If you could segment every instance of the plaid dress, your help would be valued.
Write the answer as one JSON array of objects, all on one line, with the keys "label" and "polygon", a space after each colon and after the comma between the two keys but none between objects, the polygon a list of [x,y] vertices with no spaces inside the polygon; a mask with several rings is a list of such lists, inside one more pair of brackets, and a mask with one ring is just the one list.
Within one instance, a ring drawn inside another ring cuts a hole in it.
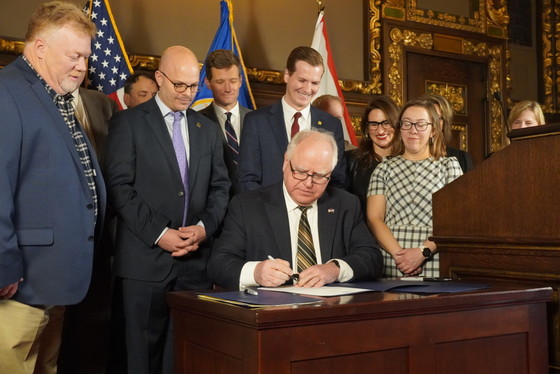
[{"label": "plaid dress", "polygon": [[[385,195],[386,202],[385,222],[402,248],[417,248],[432,235],[432,194],[463,174],[459,163],[455,157],[443,157],[438,160],[430,158],[419,161],[413,161],[405,159],[401,156],[396,156],[384,160],[375,170],[371,177],[367,196],[376,195]],[[384,277],[396,277],[402,276],[389,252],[383,251],[384,259]],[[436,253],[430,261],[426,261],[423,266],[422,276],[431,277],[439,277],[439,258]]]}]

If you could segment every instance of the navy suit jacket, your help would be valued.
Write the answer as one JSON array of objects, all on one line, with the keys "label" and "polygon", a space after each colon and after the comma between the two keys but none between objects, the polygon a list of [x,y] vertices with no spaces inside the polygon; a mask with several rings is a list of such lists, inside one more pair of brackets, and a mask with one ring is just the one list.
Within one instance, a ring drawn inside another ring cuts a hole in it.
[{"label": "navy suit jacket", "polygon": [[[292,257],[288,215],[283,193],[282,182],[253,191],[238,194],[231,200],[222,233],[215,243],[208,269],[210,278],[215,284],[230,289],[238,289],[241,270],[247,261],[265,261],[269,255],[275,258],[281,258],[291,263]],[[328,187],[318,201],[318,226],[321,255],[324,263],[333,258],[344,260],[353,269],[354,275],[353,281],[372,280],[382,275],[383,259],[377,243],[366,226],[361,213],[360,203],[357,197],[345,191],[335,188]]]},{"label": "navy suit jacket", "polygon": [[176,261],[183,261],[188,275],[187,287],[195,289],[207,287],[206,267],[213,235],[221,224],[228,205],[230,183],[224,162],[222,142],[218,129],[212,121],[191,109],[187,109],[187,117],[190,153],[189,168],[189,201],[186,227],[202,221],[206,230],[207,240],[194,252],[187,257],[173,259],[171,255],[154,244],[166,227],[177,229],[182,223],[185,194],[171,138],[156,100],[153,98],[139,106],[116,113],[111,120],[106,144],[104,168],[109,195],[109,201],[118,215],[117,222],[114,271],[117,276],[132,279],[150,281],[161,281],[168,275]]},{"label": "navy suit jacket", "polygon": [[20,57],[0,72],[0,288],[23,279],[13,299],[26,304],[49,305],[66,305],[78,303],[86,295],[90,282],[94,248],[101,233],[106,201],[105,186],[92,146],[84,135],[90,151],[92,164],[94,168],[99,208],[96,223],[94,219],[92,198],[77,151],[67,125],[44,86],[24,60]]},{"label": "navy suit jacket", "polygon": [[[220,130],[220,134],[222,135],[224,158],[224,160],[228,169],[228,175],[232,183],[231,192],[232,196],[238,192],[237,183],[237,165],[234,163],[233,158],[223,131],[220,125],[220,123],[212,104],[211,104],[198,112],[215,122]],[[240,122],[240,131],[242,131],[244,118],[247,113],[251,112],[251,109],[244,107],[239,104]]]},{"label": "navy suit jacket", "polygon": [[[278,182],[282,180],[282,166],[288,143],[285,123],[283,114],[282,101],[278,101],[270,106],[259,109],[247,114],[244,120],[244,125],[241,137],[241,141],[238,170],[238,183],[241,191],[251,190]],[[311,117],[312,127],[319,128],[329,131],[334,135],[338,146],[338,163],[332,173],[330,185],[343,188],[347,188],[347,180],[346,165],[344,155],[344,138],[340,120],[323,111],[311,106]]]}]

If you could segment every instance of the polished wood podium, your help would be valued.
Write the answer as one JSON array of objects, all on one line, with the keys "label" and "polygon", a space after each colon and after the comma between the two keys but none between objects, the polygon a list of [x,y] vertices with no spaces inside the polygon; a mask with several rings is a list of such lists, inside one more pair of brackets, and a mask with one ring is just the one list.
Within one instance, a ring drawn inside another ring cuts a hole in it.
[{"label": "polished wood podium", "polygon": [[558,292],[560,285],[560,123],[516,130],[509,133],[511,144],[494,154],[475,168],[433,195],[433,238],[440,253],[440,268],[442,276],[514,281],[519,284],[536,283],[553,288],[554,296],[548,308],[548,330],[550,366],[551,373],[560,373],[560,326]]},{"label": "polished wood podium", "polygon": [[546,303],[551,297],[551,288],[523,288],[504,284],[474,292],[423,296],[405,293],[371,292],[346,296],[325,298],[321,305],[288,306],[254,309],[198,299],[194,292],[175,292],[168,295],[174,326],[175,374],[294,374],[327,373],[362,374],[374,373],[463,374],[519,374],[524,373],[547,374],[546,323]]}]

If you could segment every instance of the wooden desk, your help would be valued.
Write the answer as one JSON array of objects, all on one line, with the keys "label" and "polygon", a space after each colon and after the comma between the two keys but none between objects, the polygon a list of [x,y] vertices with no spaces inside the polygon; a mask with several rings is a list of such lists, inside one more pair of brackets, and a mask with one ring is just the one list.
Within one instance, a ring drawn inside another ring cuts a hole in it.
[{"label": "wooden desk", "polygon": [[350,296],[328,298],[322,306],[277,307],[266,309],[251,309],[199,300],[193,292],[170,293],[168,297],[175,328],[175,373],[211,374],[344,373],[420,373],[425,374],[444,373],[547,374],[546,303],[551,297],[551,288],[523,288],[500,284],[489,289],[470,293],[421,296],[411,294],[371,292]]}]

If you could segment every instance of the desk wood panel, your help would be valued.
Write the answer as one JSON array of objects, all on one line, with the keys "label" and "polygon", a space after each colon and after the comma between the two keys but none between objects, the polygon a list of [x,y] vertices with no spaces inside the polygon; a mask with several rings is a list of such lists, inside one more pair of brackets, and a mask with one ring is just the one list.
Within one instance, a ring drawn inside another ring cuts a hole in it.
[{"label": "desk wood panel", "polygon": [[328,298],[326,304],[318,306],[278,307],[267,309],[251,309],[200,300],[192,292],[170,293],[169,298],[175,325],[176,373],[264,373],[268,374],[349,373],[491,373],[515,374],[520,373],[543,374],[547,371],[546,326],[546,303],[550,298],[551,288],[524,289],[503,285],[489,290],[470,293],[426,296],[372,292],[340,298]]}]

